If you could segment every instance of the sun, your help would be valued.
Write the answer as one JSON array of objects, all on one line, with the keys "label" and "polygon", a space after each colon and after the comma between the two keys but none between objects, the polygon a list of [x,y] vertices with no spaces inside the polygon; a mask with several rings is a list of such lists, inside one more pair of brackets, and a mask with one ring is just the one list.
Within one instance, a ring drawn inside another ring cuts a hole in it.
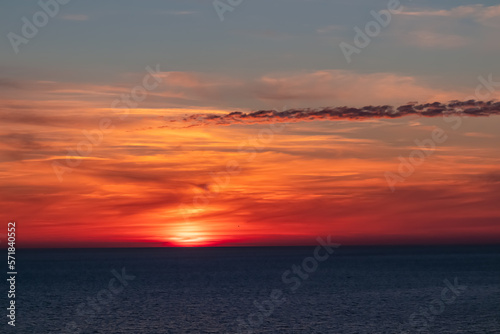
[{"label": "sun", "polygon": [[179,236],[171,237],[169,238],[172,243],[177,246],[184,247],[191,247],[202,246],[206,244],[206,238],[198,236],[188,233],[181,234],[177,235]]},{"label": "sun", "polygon": [[184,224],[181,226],[177,227],[174,231],[170,231],[168,238],[167,238],[169,242],[178,247],[189,247],[204,246],[209,243],[209,238],[202,232],[200,230],[199,226],[194,224]]}]

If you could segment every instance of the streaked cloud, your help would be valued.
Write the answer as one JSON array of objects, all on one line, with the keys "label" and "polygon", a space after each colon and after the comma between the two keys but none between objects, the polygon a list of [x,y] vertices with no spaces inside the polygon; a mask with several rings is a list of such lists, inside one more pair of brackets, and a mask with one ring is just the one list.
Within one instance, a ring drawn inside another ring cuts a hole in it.
[{"label": "streaked cloud", "polygon": [[[167,98],[169,108],[183,108],[192,109],[197,106],[207,109],[231,110],[236,105],[245,105],[247,110],[270,106],[293,105],[297,107],[312,108],[328,105],[338,106],[345,105],[360,107],[366,105],[401,104],[415,100],[423,102],[446,101],[463,98],[469,95],[467,90],[448,90],[432,86],[432,82],[424,77],[416,77],[387,72],[373,73],[362,73],[345,70],[321,70],[285,73],[272,73],[247,79],[238,77],[207,72],[170,71],[159,74],[163,79],[161,87],[150,93],[148,100],[141,104],[143,108],[165,109]],[[6,88],[0,95],[4,102],[11,101],[10,105],[30,107],[25,100],[40,101],[39,109],[42,105],[53,105],[74,102],[77,109],[82,109],[77,104],[84,99],[87,107],[91,105],[105,107],[117,96],[128,93],[129,85],[122,83],[97,84],[30,80],[16,80],[5,77],[0,83]],[[139,80],[131,75],[126,81]],[[51,100],[47,102],[47,96],[51,96]]]}]

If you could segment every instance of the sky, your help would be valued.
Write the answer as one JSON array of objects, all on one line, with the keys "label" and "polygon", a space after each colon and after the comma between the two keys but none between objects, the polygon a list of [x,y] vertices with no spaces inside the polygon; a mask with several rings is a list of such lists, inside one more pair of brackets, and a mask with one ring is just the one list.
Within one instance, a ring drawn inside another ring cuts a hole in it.
[{"label": "sky", "polygon": [[119,247],[313,245],[317,237],[329,235],[341,244],[411,244],[498,243],[500,239],[500,181],[498,140],[500,83],[499,56],[500,5],[493,1],[387,1],[265,0],[100,1],[66,0],[19,1],[5,0],[0,7],[0,221],[17,221],[17,241],[20,247]]}]

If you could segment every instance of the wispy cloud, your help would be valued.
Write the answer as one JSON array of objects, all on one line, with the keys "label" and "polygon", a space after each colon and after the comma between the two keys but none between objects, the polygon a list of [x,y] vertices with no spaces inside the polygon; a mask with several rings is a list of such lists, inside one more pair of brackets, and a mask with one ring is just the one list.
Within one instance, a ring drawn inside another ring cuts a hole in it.
[{"label": "wispy cloud", "polygon": [[448,10],[434,10],[412,11],[404,11],[399,14],[403,15],[419,17],[439,17],[462,18],[470,18],[484,25],[497,27],[500,26],[499,20],[500,16],[500,5],[490,6],[485,6],[481,4],[477,4],[473,5],[461,6]]},{"label": "wispy cloud", "polygon": [[467,92],[448,91],[431,87],[419,78],[395,73],[372,73],[366,74],[343,70],[322,70],[311,72],[272,73],[255,78],[243,80],[239,78],[195,72],[171,72],[169,77],[165,84],[166,91],[170,93],[181,93],[185,103],[214,103],[218,107],[225,107],[232,105],[245,103],[251,105],[258,101],[263,101],[268,105],[278,103],[282,105],[292,102],[298,107],[315,107],[329,105],[350,105],[361,106],[371,104],[400,104],[413,100],[425,102],[436,101],[445,101],[464,98]]},{"label": "wispy cloud", "polygon": [[451,34],[437,33],[433,31],[422,30],[410,33],[406,40],[409,44],[415,45],[421,47],[446,49],[462,47],[468,44],[467,39],[459,35]]},{"label": "wispy cloud", "polygon": [[496,136],[491,134],[475,132],[468,132],[464,134],[467,137],[486,138],[496,138]]}]

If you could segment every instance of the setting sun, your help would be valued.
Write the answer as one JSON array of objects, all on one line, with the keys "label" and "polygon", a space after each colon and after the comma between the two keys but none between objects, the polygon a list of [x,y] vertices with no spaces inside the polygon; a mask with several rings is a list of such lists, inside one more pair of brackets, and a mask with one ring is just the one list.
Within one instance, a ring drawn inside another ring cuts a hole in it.
[{"label": "setting sun", "polygon": [[182,223],[174,230],[168,232],[167,242],[168,240],[173,246],[182,247],[206,246],[209,242],[208,238],[200,231],[199,225],[195,225],[192,223]]}]

